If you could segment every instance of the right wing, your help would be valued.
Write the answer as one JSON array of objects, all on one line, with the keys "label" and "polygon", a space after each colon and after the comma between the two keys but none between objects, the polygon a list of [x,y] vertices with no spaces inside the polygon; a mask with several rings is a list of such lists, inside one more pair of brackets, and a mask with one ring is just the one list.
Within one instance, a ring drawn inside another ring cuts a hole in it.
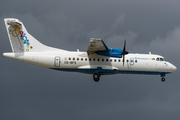
[{"label": "right wing", "polygon": [[104,42],[102,41],[104,40],[92,38],[90,40],[90,45],[88,47],[87,51],[88,55],[92,54],[98,51],[108,51],[108,49]]}]

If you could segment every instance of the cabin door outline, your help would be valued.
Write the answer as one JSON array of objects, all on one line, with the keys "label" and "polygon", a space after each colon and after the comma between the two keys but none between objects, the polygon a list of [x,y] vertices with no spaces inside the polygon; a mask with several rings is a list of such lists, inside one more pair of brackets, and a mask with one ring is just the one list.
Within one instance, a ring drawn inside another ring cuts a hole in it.
[{"label": "cabin door outline", "polygon": [[60,67],[60,57],[58,56],[57,55],[54,59],[54,66],[56,67]]}]

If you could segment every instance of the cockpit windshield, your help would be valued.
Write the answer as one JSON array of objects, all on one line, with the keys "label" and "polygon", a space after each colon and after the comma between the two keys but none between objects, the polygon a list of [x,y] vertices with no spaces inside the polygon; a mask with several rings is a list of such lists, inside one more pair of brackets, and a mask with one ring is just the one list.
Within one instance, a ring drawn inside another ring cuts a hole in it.
[{"label": "cockpit windshield", "polygon": [[156,58],[156,61],[168,61],[164,58]]},{"label": "cockpit windshield", "polygon": [[163,61],[167,61],[164,57],[163,60]]}]

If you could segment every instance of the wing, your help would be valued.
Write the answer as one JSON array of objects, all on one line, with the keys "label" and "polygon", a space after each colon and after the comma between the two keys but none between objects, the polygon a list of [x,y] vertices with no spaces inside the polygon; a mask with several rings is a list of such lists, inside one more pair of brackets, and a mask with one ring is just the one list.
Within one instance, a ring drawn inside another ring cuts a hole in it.
[{"label": "wing", "polygon": [[90,43],[87,50],[88,55],[92,54],[98,51],[108,51],[108,49],[104,42],[102,41],[104,40],[92,38],[90,39]]}]

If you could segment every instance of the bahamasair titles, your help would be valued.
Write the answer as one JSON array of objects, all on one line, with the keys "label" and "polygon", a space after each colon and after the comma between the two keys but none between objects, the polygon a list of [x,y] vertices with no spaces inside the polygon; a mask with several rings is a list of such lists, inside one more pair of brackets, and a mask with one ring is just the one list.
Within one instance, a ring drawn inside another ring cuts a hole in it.
[{"label": "bahamasair titles", "polygon": [[36,65],[51,69],[63,71],[84,73],[88,74],[92,74],[94,81],[98,82],[101,75],[109,75],[121,73],[124,74],[139,74],[156,75],[160,75],[163,82],[165,81],[165,75],[173,72],[177,69],[174,65],[169,62],[162,56],[149,53],[150,54],[137,54],[129,53],[126,49],[126,38],[124,41],[124,45],[123,49],[107,47],[105,43],[101,39],[91,38],[87,51],[83,52],[78,51],[69,51],[51,47],[45,45],[41,43],[31,35],[30,35],[21,21],[17,19],[11,18],[6,18],[4,20],[11,46],[13,52],[7,53],[3,53],[3,56],[9,58]]}]

